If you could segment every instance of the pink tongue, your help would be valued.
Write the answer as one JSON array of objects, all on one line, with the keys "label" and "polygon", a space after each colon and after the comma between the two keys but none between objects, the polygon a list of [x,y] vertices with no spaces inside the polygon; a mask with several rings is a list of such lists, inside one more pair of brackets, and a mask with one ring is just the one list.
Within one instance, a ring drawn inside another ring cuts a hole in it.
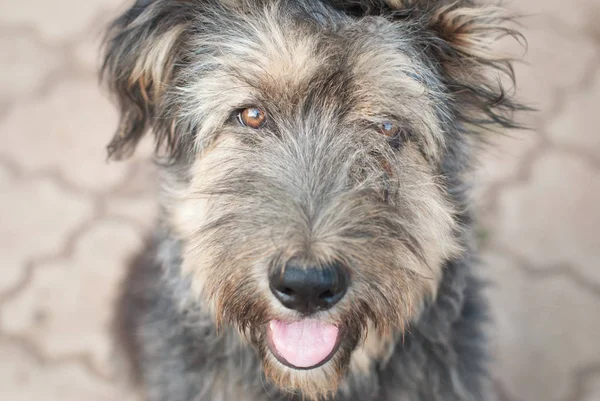
[{"label": "pink tongue", "polygon": [[305,319],[300,321],[288,323],[276,320],[271,321],[269,325],[271,336],[272,345],[279,356],[287,361],[292,366],[300,368],[308,368],[317,365],[327,358],[331,353],[336,345],[338,334],[338,328],[334,325],[325,323],[318,320]]}]

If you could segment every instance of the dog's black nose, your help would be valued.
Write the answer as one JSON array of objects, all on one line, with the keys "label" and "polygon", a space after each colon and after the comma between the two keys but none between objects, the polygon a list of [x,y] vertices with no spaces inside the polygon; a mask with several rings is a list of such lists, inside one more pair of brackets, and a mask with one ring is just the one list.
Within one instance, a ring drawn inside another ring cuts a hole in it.
[{"label": "dog's black nose", "polygon": [[271,291],[280,302],[286,307],[305,314],[309,314],[321,310],[329,309],[343,297],[347,290],[349,282],[348,270],[340,263],[336,262],[322,266],[305,265],[295,258],[287,262],[285,266],[273,270],[269,278]]}]

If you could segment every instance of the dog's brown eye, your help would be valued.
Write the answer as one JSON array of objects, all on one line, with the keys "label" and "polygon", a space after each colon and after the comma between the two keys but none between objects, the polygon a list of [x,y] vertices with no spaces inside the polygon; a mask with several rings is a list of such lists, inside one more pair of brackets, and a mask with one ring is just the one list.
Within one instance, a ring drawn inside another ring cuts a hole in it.
[{"label": "dog's brown eye", "polygon": [[399,129],[397,125],[391,122],[383,122],[383,123],[379,125],[379,131],[383,134],[389,137],[394,137],[398,131]]},{"label": "dog's brown eye", "polygon": [[242,110],[238,115],[238,119],[241,125],[249,127],[255,129],[257,129],[263,126],[266,120],[266,115],[264,111],[257,107],[252,107]]}]

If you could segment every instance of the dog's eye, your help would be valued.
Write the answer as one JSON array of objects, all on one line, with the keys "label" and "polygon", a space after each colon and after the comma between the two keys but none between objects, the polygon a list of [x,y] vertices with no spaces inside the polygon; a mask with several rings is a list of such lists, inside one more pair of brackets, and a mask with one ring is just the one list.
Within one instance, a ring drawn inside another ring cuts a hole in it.
[{"label": "dog's eye", "polygon": [[380,124],[378,128],[380,133],[384,135],[389,137],[393,137],[398,133],[399,129],[398,125],[388,121]]},{"label": "dog's eye", "polygon": [[391,147],[398,150],[406,138],[406,132],[397,124],[389,121],[385,121],[377,126],[377,130],[382,134],[386,136]]},{"label": "dog's eye", "polygon": [[250,107],[240,111],[237,117],[240,124],[250,128],[257,129],[263,126],[266,120],[266,116],[265,112],[261,109],[257,107]]}]

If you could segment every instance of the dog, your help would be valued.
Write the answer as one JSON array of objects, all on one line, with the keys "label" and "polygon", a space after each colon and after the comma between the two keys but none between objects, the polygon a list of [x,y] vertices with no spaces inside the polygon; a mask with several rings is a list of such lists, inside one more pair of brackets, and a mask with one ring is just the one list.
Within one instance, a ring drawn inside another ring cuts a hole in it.
[{"label": "dog", "polygon": [[503,36],[520,37],[504,10],[468,0],[138,0],[112,24],[107,33],[102,78],[117,102],[122,118],[108,149],[110,159],[127,158],[147,131],[153,132],[161,177],[160,218],[143,252],[133,262],[118,303],[116,324],[134,376],[148,401],[336,400],[341,401],[480,401],[492,398],[485,327],[487,318],[481,280],[477,276],[474,225],[469,199],[469,179],[480,144],[500,129],[519,127],[513,115],[524,108],[514,97],[512,60],[493,51],[494,41]]}]

